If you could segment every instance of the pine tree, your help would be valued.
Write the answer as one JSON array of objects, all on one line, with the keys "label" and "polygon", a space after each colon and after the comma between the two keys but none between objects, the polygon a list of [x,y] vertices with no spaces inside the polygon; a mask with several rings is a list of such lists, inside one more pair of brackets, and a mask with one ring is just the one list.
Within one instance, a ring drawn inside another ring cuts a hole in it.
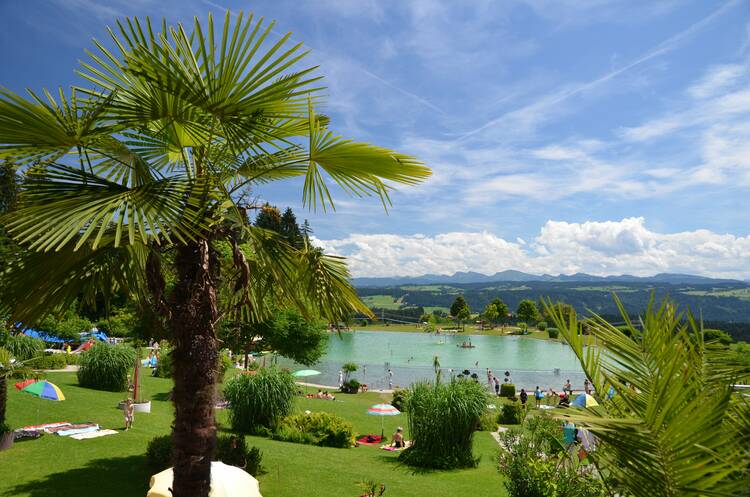
[{"label": "pine tree", "polygon": [[261,228],[276,232],[277,233],[281,233],[281,215],[279,211],[276,207],[266,203],[261,208],[255,220],[255,226]]},{"label": "pine tree", "polygon": [[303,244],[303,237],[299,225],[297,224],[296,217],[291,208],[288,206],[281,217],[280,224],[281,234],[287,239],[290,244],[296,248],[302,248]]}]

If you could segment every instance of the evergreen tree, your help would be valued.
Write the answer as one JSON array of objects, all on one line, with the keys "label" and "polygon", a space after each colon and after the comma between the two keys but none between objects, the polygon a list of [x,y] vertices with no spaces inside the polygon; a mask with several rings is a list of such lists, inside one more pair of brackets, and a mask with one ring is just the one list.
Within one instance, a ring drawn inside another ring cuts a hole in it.
[{"label": "evergreen tree", "polygon": [[261,228],[276,232],[281,234],[281,215],[279,211],[276,207],[266,203],[261,208],[255,220],[255,226]]},{"label": "evergreen tree", "polygon": [[280,226],[281,234],[287,239],[290,244],[296,248],[302,248],[304,244],[303,237],[300,227],[297,223],[295,215],[290,207],[287,207],[282,216],[281,215]]},{"label": "evergreen tree", "polygon": [[301,233],[304,238],[305,241],[309,243],[310,236],[314,233],[307,219],[305,219],[301,228]]}]

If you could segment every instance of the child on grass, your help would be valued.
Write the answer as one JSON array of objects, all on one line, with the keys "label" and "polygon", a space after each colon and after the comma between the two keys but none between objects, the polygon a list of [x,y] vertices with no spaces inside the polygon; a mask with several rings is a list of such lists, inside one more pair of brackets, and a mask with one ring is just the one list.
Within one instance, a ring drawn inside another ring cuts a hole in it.
[{"label": "child on grass", "polygon": [[129,430],[132,426],[134,418],[134,404],[132,399],[128,398],[125,405],[124,409],[125,425],[125,431]]}]

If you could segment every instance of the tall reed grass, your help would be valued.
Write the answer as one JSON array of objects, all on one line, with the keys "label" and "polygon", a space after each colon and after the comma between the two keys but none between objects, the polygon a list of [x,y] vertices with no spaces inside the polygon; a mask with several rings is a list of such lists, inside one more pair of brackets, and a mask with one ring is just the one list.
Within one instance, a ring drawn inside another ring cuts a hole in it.
[{"label": "tall reed grass", "polygon": [[126,345],[113,345],[97,342],[90,349],[82,354],[79,361],[78,381],[81,386],[98,390],[113,391],[125,391],[128,386],[128,375],[133,369],[136,356],[135,350],[131,347]]},{"label": "tall reed grass", "polygon": [[273,366],[259,370],[255,375],[240,374],[227,381],[224,388],[224,397],[232,404],[229,413],[233,430],[242,433],[259,433],[276,427],[280,419],[289,414],[292,410],[296,387],[292,375]]},{"label": "tall reed grass", "polygon": [[486,409],[486,394],[482,385],[470,379],[454,379],[447,383],[418,383],[413,386],[407,401],[407,411],[412,445],[401,454],[400,460],[413,466],[437,469],[448,469],[475,466],[478,461],[474,458],[472,450],[473,435],[476,430],[480,418]]}]

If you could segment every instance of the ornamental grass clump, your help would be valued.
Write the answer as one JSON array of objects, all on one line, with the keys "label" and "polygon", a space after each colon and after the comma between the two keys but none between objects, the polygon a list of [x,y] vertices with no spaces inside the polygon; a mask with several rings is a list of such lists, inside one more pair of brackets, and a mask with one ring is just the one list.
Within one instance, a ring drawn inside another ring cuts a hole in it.
[{"label": "ornamental grass clump", "polygon": [[230,402],[231,406],[229,413],[233,431],[252,434],[264,433],[275,428],[281,418],[288,415],[292,410],[296,387],[292,376],[287,372],[274,367],[260,369],[255,375],[240,374],[227,381],[224,388],[225,399]]},{"label": "ornamental grass clump", "polygon": [[474,381],[463,379],[455,379],[448,383],[433,383],[424,382],[415,384],[407,401],[408,424],[413,444],[401,454],[399,459],[409,465],[437,469],[450,469],[476,466],[478,460],[474,458],[472,451],[473,435],[481,416],[485,412],[486,396],[483,386]]},{"label": "ornamental grass clump", "polygon": [[21,334],[22,335],[17,335],[9,336],[4,346],[4,347],[16,360],[23,361],[42,355],[45,349],[45,344],[42,340]]},{"label": "ornamental grass clump", "polygon": [[127,390],[128,385],[128,376],[134,365],[136,354],[132,347],[124,345],[113,345],[97,342],[90,349],[82,354],[79,360],[80,368],[77,375],[80,386],[99,390],[118,392]]}]

